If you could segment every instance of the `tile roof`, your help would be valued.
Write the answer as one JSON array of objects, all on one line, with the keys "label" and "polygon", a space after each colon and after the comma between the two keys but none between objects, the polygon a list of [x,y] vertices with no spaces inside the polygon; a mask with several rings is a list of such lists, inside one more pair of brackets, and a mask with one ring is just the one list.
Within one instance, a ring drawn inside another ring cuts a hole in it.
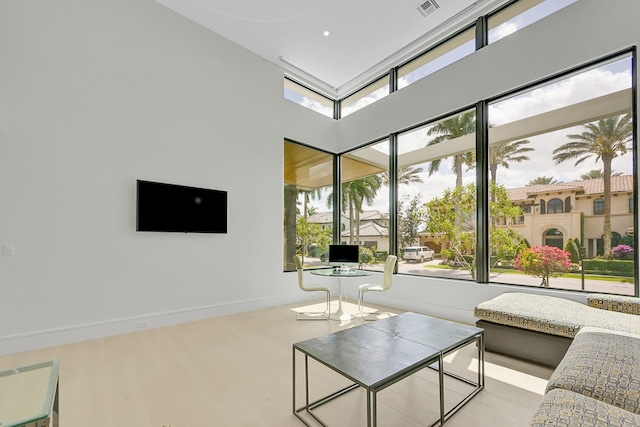
[{"label": "tile roof", "polygon": [[[332,222],[333,214],[332,212],[323,212],[308,216],[309,222],[316,223],[328,223]],[[385,215],[377,210],[368,210],[360,213],[360,221],[365,221],[380,220],[384,219]],[[348,212],[342,215],[342,219],[349,220]]]},{"label": "tile roof", "polygon": [[[524,201],[538,194],[556,192],[576,192],[580,191],[587,195],[594,195],[603,194],[604,182],[603,178],[594,178],[596,179],[582,180],[565,183],[561,183],[545,185],[534,185],[516,188],[508,189],[509,197],[514,201]],[[612,176],[611,183],[611,191],[615,193],[618,192],[628,192],[633,191],[633,175]]]},{"label": "tile roof", "polygon": [[[361,238],[367,236],[388,236],[388,229],[374,222],[367,222],[365,223],[361,223],[360,228],[359,234]],[[346,237],[350,236],[349,230],[346,230],[341,233],[341,236]],[[354,234],[355,236],[355,229]]]}]

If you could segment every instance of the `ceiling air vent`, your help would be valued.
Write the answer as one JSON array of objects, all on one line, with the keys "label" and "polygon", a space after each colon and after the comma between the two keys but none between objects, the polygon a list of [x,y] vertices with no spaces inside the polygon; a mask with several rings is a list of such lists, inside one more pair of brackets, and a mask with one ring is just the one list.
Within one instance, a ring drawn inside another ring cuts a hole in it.
[{"label": "ceiling air vent", "polygon": [[419,5],[417,8],[421,15],[426,18],[426,17],[434,12],[441,7],[439,5],[435,0],[427,0]]}]

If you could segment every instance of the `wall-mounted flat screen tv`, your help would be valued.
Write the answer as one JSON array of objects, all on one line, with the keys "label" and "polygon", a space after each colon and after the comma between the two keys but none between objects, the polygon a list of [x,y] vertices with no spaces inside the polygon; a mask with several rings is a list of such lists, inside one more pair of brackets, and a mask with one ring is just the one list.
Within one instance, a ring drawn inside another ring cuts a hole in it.
[{"label": "wall-mounted flat screen tv", "polygon": [[224,191],[141,180],[137,180],[137,231],[175,232],[196,233],[227,233],[227,192]]}]

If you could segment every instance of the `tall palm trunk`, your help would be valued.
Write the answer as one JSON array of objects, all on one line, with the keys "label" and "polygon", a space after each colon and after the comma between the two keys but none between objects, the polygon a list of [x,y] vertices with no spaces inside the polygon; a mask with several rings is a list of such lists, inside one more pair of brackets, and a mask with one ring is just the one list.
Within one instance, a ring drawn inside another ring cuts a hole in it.
[{"label": "tall palm trunk", "polygon": [[356,209],[355,216],[356,214],[356,220],[355,224],[356,232],[355,240],[354,244],[358,244],[359,246],[360,238],[360,209]]},{"label": "tall palm trunk", "polygon": [[285,207],[284,212],[284,228],[285,232],[284,251],[284,263],[285,271],[293,270],[295,269],[294,258],[296,251],[296,206],[298,191],[297,187],[294,185],[286,185],[284,189],[284,203]]},{"label": "tall palm trunk", "polygon": [[354,206],[354,202],[350,196],[349,199],[349,243],[353,245],[354,237],[354,229],[355,225],[354,210],[355,212]]},{"label": "tall palm trunk", "polygon": [[[462,177],[462,173],[463,159],[461,155],[456,155],[454,158],[454,166],[456,174],[456,189],[462,188],[463,182]],[[462,220],[462,216],[461,212],[460,201],[456,199],[454,202],[454,208],[456,213],[455,218],[455,225],[459,228],[461,224]]]},{"label": "tall palm trunk", "polygon": [[613,156],[606,154],[602,156],[603,166],[603,178],[604,212],[603,238],[604,242],[604,255],[607,256],[611,254],[611,238],[612,234],[611,219],[611,188],[612,160]]},{"label": "tall palm trunk", "polygon": [[456,155],[454,159],[455,164],[456,180],[456,188],[461,188],[463,184],[462,176],[463,174],[462,170],[463,166],[463,159],[462,155]]}]

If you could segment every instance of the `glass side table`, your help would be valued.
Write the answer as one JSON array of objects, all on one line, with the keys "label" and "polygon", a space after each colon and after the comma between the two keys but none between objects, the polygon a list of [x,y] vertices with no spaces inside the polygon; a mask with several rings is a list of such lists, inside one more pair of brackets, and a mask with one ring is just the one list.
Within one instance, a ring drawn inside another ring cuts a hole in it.
[{"label": "glass side table", "polygon": [[58,427],[58,391],[59,361],[58,359],[31,365],[0,371],[0,427]]}]

